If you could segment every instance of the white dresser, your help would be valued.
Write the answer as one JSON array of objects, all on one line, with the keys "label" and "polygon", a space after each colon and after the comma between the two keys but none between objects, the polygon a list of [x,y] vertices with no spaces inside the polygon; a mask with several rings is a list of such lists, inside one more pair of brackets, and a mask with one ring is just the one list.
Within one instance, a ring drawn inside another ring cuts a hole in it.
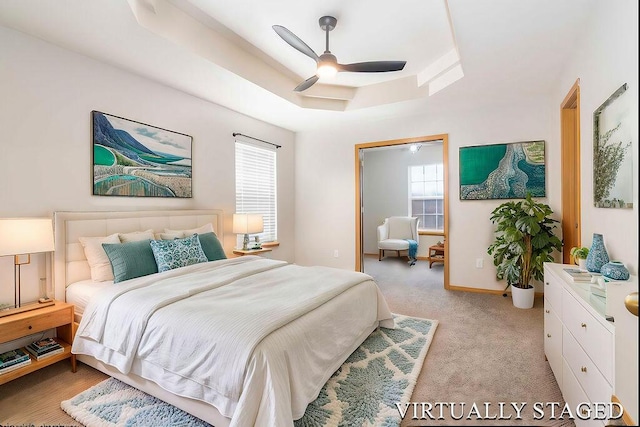
[{"label": "white dresser", "polygon": [[[544,348],[547,358],[565,399],[572,411],[579,409],[581,413],[575,415],[587,418],[589,406],[580,404],[584,402],[609,403],[618,388],[625,390],[633,387],[637,391],[638,341],[636,337],[632,342],[616,343],[617,334],[615,316],[624,316],[624,296],[638,290],[637,277],[632,277],[630,281],[611,283],[607,285],[609,289],[606,299],[591,294],[589,283],[574,283],[562,269],[576,266],[546,263],[544,278]],[[623,352],[628,357],[635,357],[636,375],[632,378],[628,375],[627,366],[622,366],[616,371],[616,352]],[[606,423],[601,420],[576,418],[576,426],[602,426]],[[628,402],[622,402],[628,412],[637,415],[637,395]],[[635,319],[635,326],[637,335],[637,318],[627,312],[626,314]]]}]

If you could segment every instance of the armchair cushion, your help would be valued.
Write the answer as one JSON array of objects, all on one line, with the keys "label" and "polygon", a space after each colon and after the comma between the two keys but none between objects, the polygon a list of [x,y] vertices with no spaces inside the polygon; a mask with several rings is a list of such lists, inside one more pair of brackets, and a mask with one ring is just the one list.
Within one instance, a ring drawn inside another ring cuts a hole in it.
[{"label": "armchair cushion", "polygon": [[383,224],[379,226],[377,230],[378,240],[378,249],[387,250],[409,250],[409,244],[408,239],[418,241],[418,218],[414,217],[407,217],[394,216],[385,219]]}]

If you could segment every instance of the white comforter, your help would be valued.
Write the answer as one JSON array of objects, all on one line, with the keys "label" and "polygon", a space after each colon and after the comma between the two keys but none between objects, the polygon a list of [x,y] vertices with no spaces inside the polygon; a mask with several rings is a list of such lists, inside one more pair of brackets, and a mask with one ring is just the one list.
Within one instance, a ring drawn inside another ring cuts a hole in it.
[{"label": "white comforter", "polygon": [[302,267],[260,257],[242,257],[197,265],[128,281],[108,288],[90,302],[84,313],[72,349],[74,353],[90,355],[117,368],[125,374],[132,372],[154,381],[171,392],[211,403],[224,415],[232,418],[231,425],[289,425],[303,414],[307,404],[314,399],[326,380],[380,320],[384,326],[393,326],[392,316],[376,285],[364,274],[322,267]]}]

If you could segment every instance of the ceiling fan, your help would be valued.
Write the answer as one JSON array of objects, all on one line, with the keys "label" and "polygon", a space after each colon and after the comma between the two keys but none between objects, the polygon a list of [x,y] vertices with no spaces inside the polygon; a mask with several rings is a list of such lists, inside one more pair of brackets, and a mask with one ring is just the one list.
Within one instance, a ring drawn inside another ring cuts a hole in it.
[{"label": "ceiling fan", "polygon": [[317,65],[317,70],[315,75],[309,78],[297,86],[294,90],[297,92],[301,92],[307,89],[317,82],[320,77],[330,77],[341,71],[352,72],[367,72],[369,73],[380,72],[401,71],[404,67],[407,61],[375,61],[345,64],[338,63],[336,56],[331,53],[329,49],[329,32],[333,30],[337,23],[337,19],[332,16],[324,16],[319,19],[320,28],[326,33],[326,48],[323,54],[319,56],[305,43],[293,33],[285,27],[278,25],[272,27],[279,36],[292,47],[316,61]]}]

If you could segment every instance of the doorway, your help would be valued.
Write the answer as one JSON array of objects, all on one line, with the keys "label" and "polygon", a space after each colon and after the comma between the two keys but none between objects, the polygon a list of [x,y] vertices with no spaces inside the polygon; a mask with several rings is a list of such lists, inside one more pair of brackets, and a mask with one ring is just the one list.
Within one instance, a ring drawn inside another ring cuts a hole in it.
[{"label": "doorway", "polygon": [[[439,240],[445,242],[448,236],[448,134],[441,134],[428,136],[366,143],[355,145],[356,211],[356,228],[355,232],[356,238],[356,271],[363,271],[364,267],[365,245],[365,235],[369,235],[367,244],[371,245],[371,233],[375,233],[375,229],[366,218],[365,203],[365,175],[363,162],[367,151],[371,152],[375,150],[403,150],[408,153],[410,147],[424,147],[424,151],[437,144],[441,146],[443,192],[441,201],[442,207],[442,213],[440,217],[442,224],[441,230],[426,230],[422,228],[419,232],[419,260],[421,251],[429,253],[428,249],[430,239]],[[444,262],[443,271],[444,288],[449,290],[449,262]],[[410,211],[410,199],[408,190],[400,191],[400,198],[404,198],[405,207],[406,211]],[[444,259],[449,260],[450,244],[444,244]],[[405,182],[409,185],[408,169],[404,168]],[[380,218],[375,217],[372,221],[379,222]],[[426,223],[427,218],[423,217]]]},{"label": "doorway", "polygon": [[570,252],[571,247],[581,247],[581,219],[580,152],[580,80],[578,79],[567,94],[561,105],[561,165],[562,187],[561,191],[562,201],[562,219],[561,223],[563,240],[563,250],[562,261],[566,264],[572,263]]}]

